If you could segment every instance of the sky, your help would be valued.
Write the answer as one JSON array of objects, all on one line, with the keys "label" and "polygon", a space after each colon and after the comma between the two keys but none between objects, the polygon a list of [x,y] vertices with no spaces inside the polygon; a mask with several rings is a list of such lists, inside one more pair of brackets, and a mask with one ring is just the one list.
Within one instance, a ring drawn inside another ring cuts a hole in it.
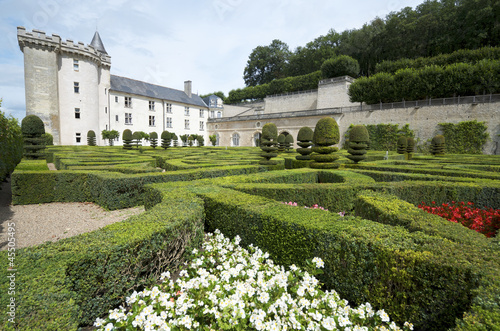
[{"label": "sky", "polygon": [[292,51],[333,29],[338,32],[359,28],[377,17],[384,18],[390,13],[408,6],[414,8],[425,0],[205,0],[0,0],[0,96],[3,100],[1,108],[3,112],[20,120],[25,116],[24,59],[17,41],[17,26],[23,26],[30,31],[34,29],[45,31],[48,35],[57,34],[64,40],[69,39],[89,44],[97,29],[111,60],[111,74],[139,80],[176,89],[183,90],[185,80],[191,80],[193,92],[200,94],[222,91],[227,95],[230,90],[244,87],[243,72],[249,56],[255,47],[269,45],[275,38],[285,42]]}]

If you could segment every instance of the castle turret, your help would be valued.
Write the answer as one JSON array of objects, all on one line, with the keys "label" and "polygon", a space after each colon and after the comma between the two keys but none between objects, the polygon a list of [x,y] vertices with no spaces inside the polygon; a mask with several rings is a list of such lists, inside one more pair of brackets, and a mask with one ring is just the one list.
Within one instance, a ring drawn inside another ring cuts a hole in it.
[{"label": "castle turret", "polygon": [[87,131],[92,130],[99,132],[105,127],[105,123],[109,120],[107,95],[110,85],[110,73],[111,59],[105,49],[99,34],[96,32],[90,45],[70,40],[63,41],[58,35],[47,36],[44,32],[38,30],[28,31],[23,27],[18,27],[18,39],[21,50],[24,54],[25,76],[26,109],[27,115],[34,114],[40,117],[46,125],[46,131],[54,135],[54,143],[64,145],[85,144]]}]

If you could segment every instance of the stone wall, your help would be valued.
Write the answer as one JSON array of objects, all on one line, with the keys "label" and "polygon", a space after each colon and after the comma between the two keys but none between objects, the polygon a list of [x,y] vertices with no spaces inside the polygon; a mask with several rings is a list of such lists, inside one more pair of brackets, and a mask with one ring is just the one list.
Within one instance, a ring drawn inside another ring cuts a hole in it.
[{"label": "stone wall", "polygon": [[318,91],[310,91],[308,92],[276,96],[269,96],[265,98],[265,108],[264,113],[275,113],[292,111],[307,110],[317,109]]},{"label": "stone wall", "polygon": [[350,84],[355,80],[348,76],[344,76],[330,79],[326,79],[319,82],[318,86],[317,105],[317,109],[320,109],[336,107],[345,107],[356,106],[360,104],[351,103],[349,99],[348,92],[347,94]]}]

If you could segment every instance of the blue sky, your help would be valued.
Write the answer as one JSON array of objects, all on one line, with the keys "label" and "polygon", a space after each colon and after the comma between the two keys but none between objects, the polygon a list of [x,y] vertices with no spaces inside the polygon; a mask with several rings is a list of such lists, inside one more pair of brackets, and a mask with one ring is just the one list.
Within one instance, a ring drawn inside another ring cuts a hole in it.
[{"label": "blue sky", "polygon": [[341,32],[345,30],[358,28],[377,17],[383,18],[392,11],[397,11],[408,6],[415,8],[422,0],[224,0],[186,0],[182,1],[164,0],[139,1],[119,0],[0,0],[0,98],[3,98],[2,111],[19,119],[25,117],[24,74],[23,55],[17,43],[17,26],[24,26],[27,30],[38,29],[50,34],[57,34],[64,38],[89,44],[97,28],[112,62],[111,73],[177,89],[183,89],[183,82],[190,79],[193,83],[193,91],[203,94],[221,90],[226,94],[232,89],[244,87],[243,71],[251,51],[257,46],[270,44],[273,39],[278,39],[288,44],[291,50],[327,33],[331,29]]}]

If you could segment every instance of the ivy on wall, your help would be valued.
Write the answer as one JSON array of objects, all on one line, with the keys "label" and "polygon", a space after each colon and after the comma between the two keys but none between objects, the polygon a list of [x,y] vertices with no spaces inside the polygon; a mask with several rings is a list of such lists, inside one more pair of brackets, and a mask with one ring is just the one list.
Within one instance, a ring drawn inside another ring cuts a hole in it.
[{"label": "ivy on wall", "polygon": [[[414,137],[414,131],[409,128],[409,124],[405,124],[401,129],[398,124],[377,124],[375,125],[371,124],[366,126],[370,137],[369,148],[370,150],[387,151],[395,151],[397,146],[397,141],[398,137],[402,135],[408,137]],[[352,123],[344,135],[345,139],[344,148],[347,148],[348,142],[349,133],[351,129],[354,125]]]},{"label": "ivy on wall", "polygon": [[447,153],[456,154],[482,154],[482,148],[489,138],[489,134],[485,122],[479,122],[475,120],[471,121],[464,121],[457,124],[449,123],[439,123],[442,132],[446,142],[446,149]]}]

